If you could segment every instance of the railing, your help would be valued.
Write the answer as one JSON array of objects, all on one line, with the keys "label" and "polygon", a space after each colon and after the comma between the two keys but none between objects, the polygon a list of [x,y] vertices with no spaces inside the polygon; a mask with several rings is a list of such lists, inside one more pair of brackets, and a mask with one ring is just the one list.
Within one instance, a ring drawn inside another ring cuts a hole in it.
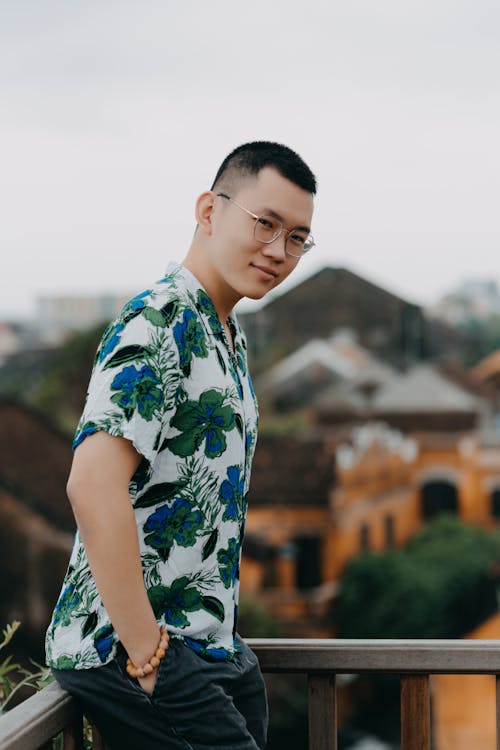
[{"label": "railing", "polygon": [[[497,750],[500,750],[500,642],[481,640],[332,640],[294,639],[249,639],[249,643],[258,656],[263,671],[267,673],[302,673],[308,676],[309,750],[337,750],[336,693],[336,674],[401,674],[401,750],[430,750],[430,674],[485,674],[497,676],[496,724],[497,728]],[[0,750],[34,750],[51,748],[51,738],[64,731],[64,750],[82,750],[82,718],[70,696],[56,685],[52,684],[0,718]],[[94,729],[93,750],[103,750],[104,746],[99,733]]]}]

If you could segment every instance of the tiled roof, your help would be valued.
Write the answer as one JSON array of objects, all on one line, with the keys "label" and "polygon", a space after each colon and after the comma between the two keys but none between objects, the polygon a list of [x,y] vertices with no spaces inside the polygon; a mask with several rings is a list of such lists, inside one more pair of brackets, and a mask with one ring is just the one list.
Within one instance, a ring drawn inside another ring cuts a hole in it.
[{"label": "tiled roof", "polygon": [[258,441],[253,465],[251,486],[249,494],[249,508],[254,505],[317,506],[328,506],[329,491],[334,486],[334,446],[322,436],[302,435],[295,434],[282,436],[261,436]]},{"label": "tiled roof", "polygon": [[439,373],[436,368],[431,365],[419,365],[413,367],[403,374],[395,377],[379,390],[373,401],[373,409],[374,413],[395,412],[407,413],[424,412],[459,412],[476,413],[480,408],[480,400]]}]

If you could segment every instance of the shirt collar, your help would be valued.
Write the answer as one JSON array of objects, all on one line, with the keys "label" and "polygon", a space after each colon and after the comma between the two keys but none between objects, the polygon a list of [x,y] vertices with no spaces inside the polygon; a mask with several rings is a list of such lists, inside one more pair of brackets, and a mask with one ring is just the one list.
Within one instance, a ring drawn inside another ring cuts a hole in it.
[{"label": "shirt collar", "polygon": [[[208,325],[215,337],[222,342],[224,341],[224,335],[222,325],[214,304],[212,300],[203,286],[195,276],[184,266],[175,262],[170,262],[166,271],[166,276],[173,275],[177,278],[182,278],[186,289],[192,294],[199,314]],[[241,337],[241,331],[234,310],[230,315],[228,319],[233,325],[234,331],[236,332],[235,341],[235,348]]]}]

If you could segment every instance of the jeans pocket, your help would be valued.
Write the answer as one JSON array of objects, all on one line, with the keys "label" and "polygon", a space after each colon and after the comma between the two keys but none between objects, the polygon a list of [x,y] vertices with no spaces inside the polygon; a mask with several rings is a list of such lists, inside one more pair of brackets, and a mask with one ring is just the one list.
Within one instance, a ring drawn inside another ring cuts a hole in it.
[{"label": "jeans pocket", "polygon": [[173,676],[175,658],[177,650],[182,643],[178,639],[170,638],[169,646],[157,670],[157,676],[153,690],[149,697],[153,703],[157,697],[171,680]]},{"label": "jeans pocket", "polygon": [[131,677],[126,670],[127,653],[124,648],[120,645],[117,655],[114,661],[115,665],[121,676],[138,694],[148,698],[152,702],[156,692],[160,685],[164,683],[166,677],[164,673],[169,670],[169,666],[173,656],[172,641],[157,669],[155,685],[151,693],[144,689],[136,678]]}]

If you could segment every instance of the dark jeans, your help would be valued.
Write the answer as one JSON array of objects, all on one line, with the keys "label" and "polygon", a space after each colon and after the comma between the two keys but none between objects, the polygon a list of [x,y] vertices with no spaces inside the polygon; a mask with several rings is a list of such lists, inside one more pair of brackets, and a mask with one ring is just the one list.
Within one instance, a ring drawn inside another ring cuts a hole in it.
[{"label": "dark jeans", "polygon": [[200,656],[178,639],[172,638],[165,657],[161,661],[154,690],[151,695],[142,689],[137,681],[130,679],[125,670],[126,653],[120,645],[116,659],[101,667],[83,670],[52,670],[60,685],[77,699],[86,715],[94,721],[111,750],[210,750],[215,747],[224,750],[263,750],[266,743],[267,721],[267,703],[264,683],[257,658],[248,646],[240,639],[242,650],[230,661],[213,661]]}]

